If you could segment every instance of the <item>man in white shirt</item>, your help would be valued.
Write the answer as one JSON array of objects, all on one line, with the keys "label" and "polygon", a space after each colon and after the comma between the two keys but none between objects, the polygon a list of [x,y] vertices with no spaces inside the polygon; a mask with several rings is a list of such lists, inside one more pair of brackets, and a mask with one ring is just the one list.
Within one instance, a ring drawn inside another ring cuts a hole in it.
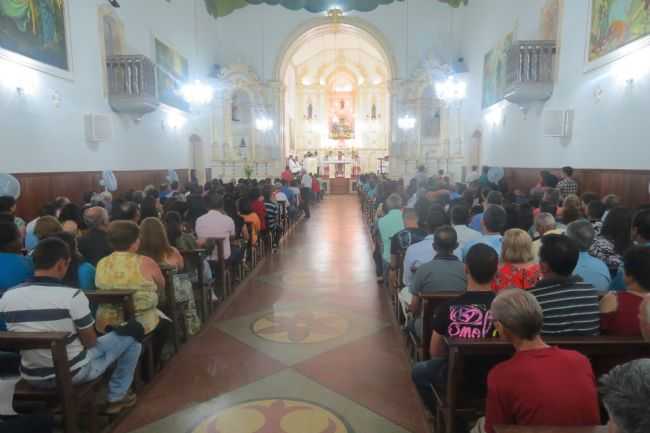
[{"label": "man in white shirt", "polygon": [[476,241],[482,237],[481,233],[473,229],[468,226],[469,220],[469,212],[467,207],[463,205],[454,205],[450,211],[452,225],[456,231],[458,243],[459,245],[453,253],[461,260],[463,256],[462,252],[465,245],[470,242]]},{"label": "man in white shirt", "polygon": [[[64,332],[68,334],[66,341],[66,351],[73,383],[78,384],[90,382],[100,377],[115,363],[115,368],[108,383],[108,406],[105,413],[116,414],[136,403],[136,395],[129,391],[141,351],[141,345],[136,339],[144,336],[143,326],[134,321],[116,331],[98,338],[94,328],[94,319],[89,306],[89,301],[81,290],[66,286],[62,281],[70,265],[71,257],[67,244],[58,239],[48,238],[39,242],[32,256],[35,269],[34,278],[29,282],[7,291],[0,300],[0,319],[5,321],[10,332]],[[20,371],[23,378],[36,388],[55,388],[57,383],[51,350],[47,349],[22,350]]]},{"label": "man in white shirt", "polygon": [[[238,263],[241,258],[241,251],[235,247],[231,247],[231,239],[236,238],[235,225],[233,219],[224,212],[224,205],[223,196],[216,194],[210,194],[206,200],[208,209],[208,213],[198,218],[196,222],[196,231],[199,245],[205,245],[208,239],[215,238],[220,238],[224,239],[224,260],[234,264]],[[213,252],[212,259],[216,261],[219,259],[216,247]]]},{"label": "man in white shirt", "polygon": [[288,163],[290,170],[294,176],[296,176],[300,173],[301,169],[301,167],[296,157],[290,156],[288,162]]}]

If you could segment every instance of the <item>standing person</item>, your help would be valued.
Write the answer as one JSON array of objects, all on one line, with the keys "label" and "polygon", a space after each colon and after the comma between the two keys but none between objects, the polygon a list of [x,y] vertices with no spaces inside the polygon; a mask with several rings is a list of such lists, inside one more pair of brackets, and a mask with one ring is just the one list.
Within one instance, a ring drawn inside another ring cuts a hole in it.
[{"label": "standing person", "polygon": [[310,204],[312,197],[312,186],[313,180],[309,173],[304,170],[303,169],[301,183],[301,188],[302,206],[305,213],[305,218],[310,218]]},{"label": "standing person", "polygon": [[322,197],[321,196],[321,185],[317,174],[312,175],[312,190],[314,198],[317,201],[321,201]]},{"label": "standing person", "polygon": [[[131,322],[129,336],[110,332],[98,339],[94,327],[95,322],[89,307],[89,301],[81,290],[65,286],[63,282],[70,260],[70,253],[67,245],[61,239],[45,239],[39,243],[33,254],[35,277],[27,284],[7,292],[0,300],[0,316],[6,318],[9,332],[63,332],[68,334],[66,348],[73,384],[89,383],[104,374],[112,365],[117,364],[108,383],[108,407],[105,412],[109,414],[116,414],[136,403],[136,395],[129,391],[141,351],[141,346],[136,339],[142,336],[143,332],[141,325]],[[21,357],[21,376],[35,387],[52,388],[58,386],[50,349],[22,350]]]},{"label": "standing person", "polygon": [[281,180],[286,182],[289,183],[293,180],[293,175],[292,173],[289,165],[288,164],[285,168],[285,169],[281,174]]},{"label": "standing person", "polygon": [[561,180],[557,184],[557,188],[560,192],[561,198],[563,200],[568,196],[572,194],[578,194],[579,189],[578,184],[572,177],[574,172],[573,168],[569,166],[562,167],[562,173]]},{"label": "standing person", "polygon": [[288,165],[293,176],[296,177],[300,174],[301,168],[300,164],[298,161],[297,157],[291,156],[289,158]]},{"label": "standing person", "polygon": [[500,293],[492,303],[490,311],[499,335],[514,346],[516,353],[512,358],[495,366],[488,375],[485,427],[486,433],[495,433],[494,425],[565,426],[592,426],[600,424],[600,412],[594,372],[588,359],[578,352],[548,346],[540,336],[543,324],[542,308],[536,298],[529,292],[518,289],[509,289]]}]

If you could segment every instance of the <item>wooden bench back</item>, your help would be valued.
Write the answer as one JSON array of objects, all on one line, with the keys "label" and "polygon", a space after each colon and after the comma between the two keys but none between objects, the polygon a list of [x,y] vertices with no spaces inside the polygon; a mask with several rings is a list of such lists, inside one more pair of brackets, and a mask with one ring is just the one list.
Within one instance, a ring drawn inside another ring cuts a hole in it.
[{"label": "wooden bench back", "polygon": [[462,295],[462,292],[445,291],[447,292],[442,292],[420,295],[421,301],[422,336],[420,340],[420,349],[424,359],[427,360],[430,358],[429,353],[429,348],[433,330],[433,317],[437,308],[441,305]]}]

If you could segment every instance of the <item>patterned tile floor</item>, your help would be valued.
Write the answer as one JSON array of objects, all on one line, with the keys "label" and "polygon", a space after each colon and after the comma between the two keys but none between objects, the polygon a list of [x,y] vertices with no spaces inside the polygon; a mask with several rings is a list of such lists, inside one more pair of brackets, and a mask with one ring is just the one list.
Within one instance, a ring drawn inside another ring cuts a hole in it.
[{"label": "patterned tile floor", "polygon": [[331,196],[314,208],[311,219],[300,224],[280,253],[267,260],[257,277],[242,288],[225,313],[189,342],[165,368],[155,382],[139,399],[137,407],[116,429],[117,433],[421,433],[426,431],[423,411],[410,380],[410,368],[399,338],[399,332],[392,324],[385,296],[375,282],[367,232],[363,225],[356,196]]}]

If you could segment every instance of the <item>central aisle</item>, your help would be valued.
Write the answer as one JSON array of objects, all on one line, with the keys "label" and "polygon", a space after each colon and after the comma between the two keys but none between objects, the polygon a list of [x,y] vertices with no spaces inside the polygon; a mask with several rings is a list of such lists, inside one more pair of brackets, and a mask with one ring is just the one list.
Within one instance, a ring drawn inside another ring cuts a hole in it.
[{"label": "central aisle", "polygon": [[167,366],[147,392],[140,396],[137,407],[118,428],[117,432],[162,433],[417,433],[425,431],[422,409],[410,380],[410,370],[398,330],[392,324],[386,296],[376,284],[368,234],[362,219],[358,201],[355,196],[331,196],[313,209],[312,218],[299,224],[279,253],[266,261],[255,278],[242,288],[221,317],[217,317],[199,336],[193,338]]}]

